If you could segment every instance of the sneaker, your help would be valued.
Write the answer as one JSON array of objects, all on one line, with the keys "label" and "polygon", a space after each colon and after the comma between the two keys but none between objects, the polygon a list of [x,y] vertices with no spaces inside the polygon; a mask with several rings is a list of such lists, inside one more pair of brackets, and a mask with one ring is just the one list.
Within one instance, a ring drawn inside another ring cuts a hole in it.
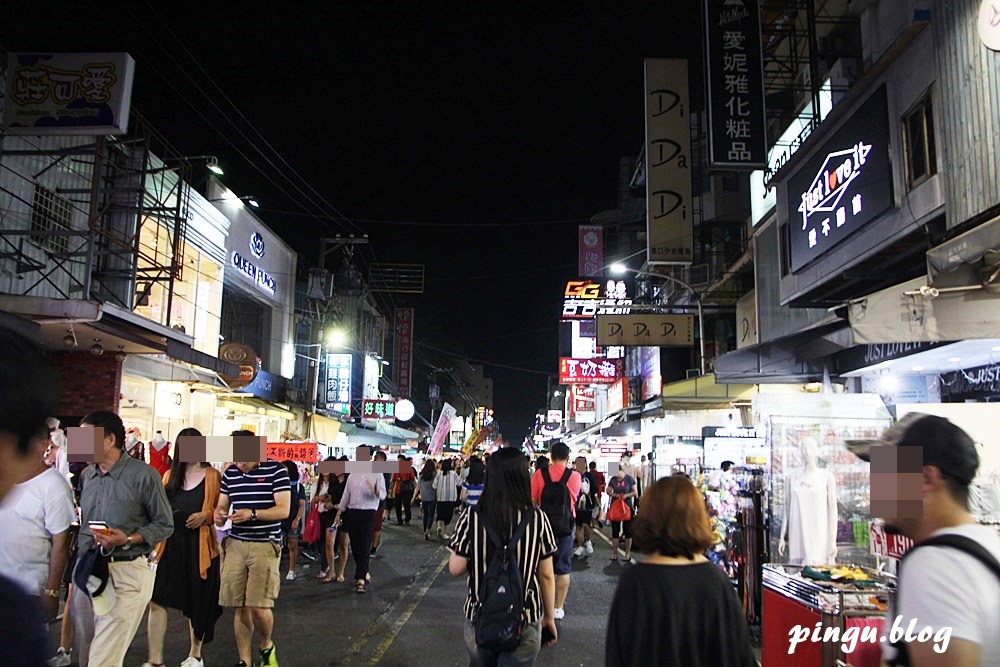
[{"label": "sneaker", "polygon": [[574,557],[581,557],[583,556],[585,552],[585,548],[582,546],[576,548],[573,552]]},{"label": "sneaker", "polygon": [[594,553],[594,548],[592,542],[589,540],[585,542],[585,553],[589,555]]},{"label": "sneaker", "polygon": [[[291,581],[295,580],[296,576],[296,575],[294,571],[290,570],[287,574],[285,578],[287,581]],[[187,667],[183,665],[182,663],[182,667]]]},{"label": "sneaker", "polygon": [[55,656],[49,659],[46,663],[48,667],[70,667],[72,660],[72,650],[68,651],[62,647],[59,647]]},{"label": "sneaker", "polygon": [[316,578],[321,579],[327,577],[329,573],[329,569],[325,569],[321,569],[319,573]]},{"label": "sneaker", "polygon": [[380,545],[378,546],[372,546],[370,552],[370,557],[376,557],[378,551],[380,547]]},{"label": "sneaker", "polygon": [[180,665],[180,667],[204,667],[204,663],[203,659],[192,657],[194,656],[188,656]]},{"label": "sneaker", "polygon": [[564,618],[565,617],[565,613],[563,608],[555,608],[554,613],[554,619],[556,620],[560,620]]},{"label": "sneaker", "polygon": [[260,655],[260,660],[259,667],[278,667],[278,663],[274,643],[269,649],[260,649],[259,653]]}]

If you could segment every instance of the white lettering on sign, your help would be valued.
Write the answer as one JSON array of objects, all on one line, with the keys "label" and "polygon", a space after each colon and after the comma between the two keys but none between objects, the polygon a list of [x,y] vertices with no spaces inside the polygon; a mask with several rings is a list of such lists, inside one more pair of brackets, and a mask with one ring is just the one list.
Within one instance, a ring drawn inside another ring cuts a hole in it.
[{"label": "white lettering on sign", "polygon": [[[803,231],[809,227],[810,217],[815,213],[833,213],[846,193],[852,181],[860,175],[872,146],[859,142],[851,148],[828,154],[807,191],[801,194],[801,202],[797,210],[802,214],[802,227]],[[861,199],[857,197],[853,208],[855,216],[861,212]]]},{"label": "white lettering on sign", "polygon": [[250,278],[257,286],[257,287],[271,296],[274,296],[276,287],[276,280],[266,272],[241,255],[238,251],[233,251],[231,258],[232,266]]}]

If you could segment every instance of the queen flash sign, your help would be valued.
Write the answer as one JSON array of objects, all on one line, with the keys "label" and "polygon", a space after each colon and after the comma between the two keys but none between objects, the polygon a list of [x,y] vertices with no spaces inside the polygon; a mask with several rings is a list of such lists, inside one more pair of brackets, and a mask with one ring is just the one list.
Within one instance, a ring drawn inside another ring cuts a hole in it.
[{"label": "queen flash sign", "polygon": [[580,384],[612,384],[622,377],[622,359],[594,359],[560,358],[559,384],[565,385]]}]

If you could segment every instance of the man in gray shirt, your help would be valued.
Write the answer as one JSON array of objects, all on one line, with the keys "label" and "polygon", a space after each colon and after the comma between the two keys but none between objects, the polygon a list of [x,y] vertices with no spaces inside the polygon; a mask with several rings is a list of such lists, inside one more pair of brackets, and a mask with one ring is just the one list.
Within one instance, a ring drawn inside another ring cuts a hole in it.
[{"label": "man in gray shirt", "polygon": [[[89,655],[89,663],[96,666],[121,665],[151,598],[155,576],[147,557],[157,544],[172,535],[174,527],[172,511],[159,474],[147,464],[124,453],[125,430],[121,419],[112,412],[98,411],[84,417],[80,426],[95,428],[100,439],[95,452],[95,463],[84,470],[81,476],[81,527],[78,544],[81,555],[95,545],[108,557],[111,583],[114,589],[114,606],[104,615],[95,615],[88,594],[74,586],[75,616],[79,621],[78,636],[92,637],[89,650],[80,650],[79,655]],[[91,522],[106,523],[107,530],[93,529]],[[85,667],[88,663],[81,659],[81,667]]]}]

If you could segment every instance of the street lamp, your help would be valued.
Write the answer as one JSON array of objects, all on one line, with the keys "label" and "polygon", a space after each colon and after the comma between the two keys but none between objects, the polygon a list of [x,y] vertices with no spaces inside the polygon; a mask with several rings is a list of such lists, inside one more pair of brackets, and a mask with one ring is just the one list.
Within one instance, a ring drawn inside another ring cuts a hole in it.
[{"label": "street lamp", "polygon": [[670,275],[649,272],[631,268],[620,262],[616,262],[608,267],[612,274],[622,275],[627,272],[632,272],[638,275],[659,278],[675,283],[688,290],[695,299],[697,309],[699,332],[700,371],[702,376],[706,375],[705,356],[705,334],[703,312],[701,296],[692,286],[681,280]]}]

